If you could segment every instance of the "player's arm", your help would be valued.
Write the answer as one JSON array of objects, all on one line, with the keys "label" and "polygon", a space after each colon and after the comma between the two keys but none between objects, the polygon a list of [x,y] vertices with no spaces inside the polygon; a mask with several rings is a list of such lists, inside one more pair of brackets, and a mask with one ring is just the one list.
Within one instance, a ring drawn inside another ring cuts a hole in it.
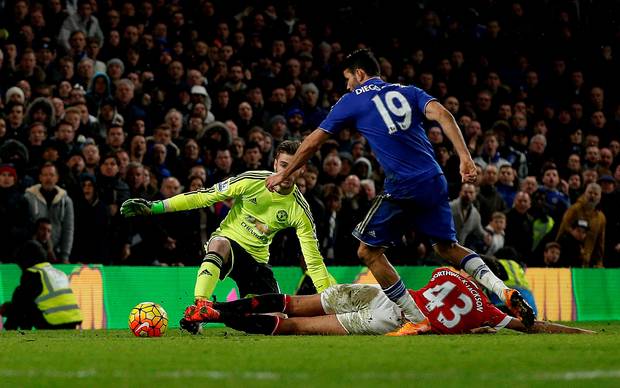
[{"label": "player's arm", "polygon": [[463,182],[475,182],[477,171],[461,132],[452,114],[436,100],[432,100],[426,104],[425,111],[425,115],[427,119],[437,122],[451,142],[460,159],[460,170]]},{"label": "player's arm", "polygon": [[559,334],[563,333],[566,334],[596,334],[596,332],[584,329],[566,326],[555,323],[543,321],[535,321],[533,327],[527,328],[519,319],[513,318],[505,327],[509,329],[527,333],[536,333]]},{"label": "player's arm", "polygon": [[209,188],[199,190],[191,192],[179,194],[168,199],[156,201],[149,201],[141,198],[129,199],[122,204],[121,209],[121,214],[128,216],[158,214],[196,209],[210,206],[215,203],[241,195],[250,184],[258,179],[262,179],[266,175],[256,178],[252,175],[245,173],[218,183]]},{"label": "player's arm", "polygon": [[295,171],[304,165],[319,149],[322,144],[329,138],[330,134],[321,129],[315,129],[311,134],[307,136],[301,144],[287,168],[267,178],[265,185],[271,191],[273,191],[277,185],[287,178]]},{"label": "player's arm", "polygon": [[307,272],[311,279],[316,289],[319,293],[335,283],[333,279],[330,275],[325,265],[321,254],[318,247],[318,242],[311,216],[304,211],[299,220],[297,220],[295,227],[307,269]]}]

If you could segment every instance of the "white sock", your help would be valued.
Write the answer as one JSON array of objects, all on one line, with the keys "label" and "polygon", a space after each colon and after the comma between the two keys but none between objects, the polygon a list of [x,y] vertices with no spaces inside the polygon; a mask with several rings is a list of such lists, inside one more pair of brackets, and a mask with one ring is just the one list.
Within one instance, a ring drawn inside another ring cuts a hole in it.
[{"label": "white sock", "polygon": [[415,323],[423,321],[426,318],[416,305],[411,295],[407,292],[399,298],[395,303],[400,307],[404,314],[406,319],[410,321]]},{"label": "white sock", "polygon": [[464,270],[487,289],[496,294],[501,300],[505,302],[504,290],[508,288],[501,279],[500,279],[495,275],[478,255],[474,253],[467,256],[462,260],[461,265]]},{"label": "white sock", "polygon": [[387,297],[400,307],[404,314],[406,319],[413,322],[421,322],[426,318],[419,309],[415,303],[412,297],[407,290],[403,282],[400,279],[391,286],[383,290]]}]

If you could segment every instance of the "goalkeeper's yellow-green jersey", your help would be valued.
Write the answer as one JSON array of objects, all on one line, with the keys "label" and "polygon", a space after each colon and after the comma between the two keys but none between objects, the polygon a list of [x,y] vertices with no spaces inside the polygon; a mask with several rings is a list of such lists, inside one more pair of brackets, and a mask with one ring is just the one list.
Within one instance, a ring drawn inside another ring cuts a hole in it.
[{"label": "goalkeeper's yellow-green jersey", "polygon": [[180,211],[207,207],[224,200],[234,198],[234,204],[225,218],[212,236],[222,236],[235,241],[260,263],[267,263],[269,259],[269,246],[276,233],[284,228],[293,227],[296,231],[309,274],[318,292],[322,292],[333,283],[319,251],[315,227],[309,205],[296,186],[291,193],[284,195],[267,190],[264,180],[273,173],[269,171],[249,171],[218,183],[209,188],[177,195],[163,201],[166,212]]}]

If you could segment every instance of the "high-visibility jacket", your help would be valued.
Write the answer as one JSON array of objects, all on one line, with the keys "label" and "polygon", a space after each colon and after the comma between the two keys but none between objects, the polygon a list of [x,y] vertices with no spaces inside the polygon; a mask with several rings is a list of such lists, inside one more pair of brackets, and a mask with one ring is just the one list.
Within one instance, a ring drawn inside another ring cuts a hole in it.
[{"label": "high-visibility jacket", "polygon": [[514,288],[518,287],[519,288],[529,289],[529,284],[525,276],[525,272],[522,266],[518,263],[512,260],[508,260],[500,259],[499,262],[503,267],[508,275],[508,279],[503,281],[507,287]]},{"label": "high-visibility jacket", "polygon": [[34,265],[26,270],[39,274],[41,278],[42,290],[41,294],[34,300],[37,306],[42,313],[46,321],[51,325],[57,325],[73,323],[78,323],[83,320],[80,308],[77,303],[77,300],[70,287],[67,275],[61,271],[53,267],[50,263],[45,262]]}]

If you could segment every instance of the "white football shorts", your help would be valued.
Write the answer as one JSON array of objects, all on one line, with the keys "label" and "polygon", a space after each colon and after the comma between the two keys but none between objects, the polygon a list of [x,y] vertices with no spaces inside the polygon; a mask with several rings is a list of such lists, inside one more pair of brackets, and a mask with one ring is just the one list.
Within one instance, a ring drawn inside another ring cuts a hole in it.
[{"label": "white football shorts", "polygon": [[392,331],[404,324],[400,308],[386,296],[378,285],[360,284],[341,284],[328,287],[321,295],[321,301],[324,311],[328,314],[335,314],[340,323],[349,334],[381,335]]}]

